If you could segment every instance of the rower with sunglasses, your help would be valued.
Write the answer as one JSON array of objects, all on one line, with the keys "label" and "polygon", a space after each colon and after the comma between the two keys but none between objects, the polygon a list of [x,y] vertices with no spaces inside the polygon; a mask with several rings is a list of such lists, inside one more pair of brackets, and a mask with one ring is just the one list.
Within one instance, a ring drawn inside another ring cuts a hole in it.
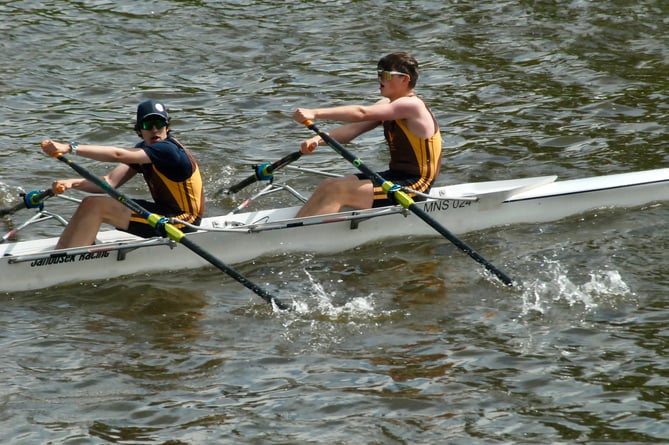
[{"label": "rower with sunglasses", "polygon": [[[407,52],[397,52],[386,55],[377,63],[377,75],[382,99],[370,106],[352,105],[315,109],[297,108],[292,117],[299,123],[321,119],[338,121],[347,123],[329,131],[329,136],[342,143],[346,143],[363,133],[382,125],[386,141],[390,150],[390,159],[387,171],[378,172],[382,178],[404,188],[424,193],[428,192],[439,173],[441,162],[441,138],[439,126],[431,110],[416,94],[414,90],[418,77],[418,62]],[[339,212],[344,207],[362,209],[390,205],[394,202],[381,188],[379,184],[374,184],[364,173],[353,175],[326,179],[319,185],[306,203],[296,214],[300,217]],[[317,146],[325,143],[319,135],[301,142],[301,153],[310,154]],[[414,194],[408,193],[416,201],[423,199]]]},{"label": "rower with sunglasses", "polygon": [[[120,162],[104,179],[114,188],[121,186],[137,174],[141,174],[148,185],[153,201],[133,199],[150,212],[167,217],[171,217],[199,226],[204,210],[204,190],[199,167],[193,155],[170,133],[170,118],[164,104],[153,100],[147,100],[138,105],[134,130],[142,140],[131,148],[79,144],[75,142],[61,143],[48,140],[42,142],[42,149],[49,157],[61,153],[70,156],[79,156],[103,162]],[[110,224],[118,229],[146,238],[165,234],[159,233],[144,219],[113,198],[106,196],[85,196],[57,243],[57,248],[75,247],[93,244],[102,223]],[[55,194],[71,189],[92,193],[106,193],[97,186],[86,179],[74,178],[53,181],[52,188]],[[184,232],[193,230],[177,222],[173,224]]]}]

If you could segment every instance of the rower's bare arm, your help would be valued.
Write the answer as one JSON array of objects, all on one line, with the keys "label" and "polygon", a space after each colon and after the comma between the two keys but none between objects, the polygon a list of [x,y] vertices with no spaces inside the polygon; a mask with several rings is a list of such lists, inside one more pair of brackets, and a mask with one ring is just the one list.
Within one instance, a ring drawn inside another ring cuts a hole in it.
[{"label": "rower's bare arm", "polygon": [[126,148],[110,146],[88,145],[79,145],[78,150],[78,154],[87,158],[103,162],[119,162],[131,164],[140,164],[151,163],[150,159],[144,150],[140,148]]},{"label": "rower's bare arm", "polygon": [[69,154],[76,155],[103,162],[141,163],[149,163],[150,159],[143,149],[135,148],[126,148],[110,146],[70,144],[63,143],[50,140],[44,140],[41,144],[42,149],[48,156],[58,156],[62,154]]}]

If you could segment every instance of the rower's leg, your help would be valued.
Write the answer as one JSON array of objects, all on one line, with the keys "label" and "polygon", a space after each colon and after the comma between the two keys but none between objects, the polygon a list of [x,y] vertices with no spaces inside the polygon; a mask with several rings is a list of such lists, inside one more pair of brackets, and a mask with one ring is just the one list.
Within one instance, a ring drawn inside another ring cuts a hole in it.
[{"label": "rower's leg", "polygon": [[131,212],[128,208],[118,201],[110,197],[94,196],[84,198],[66,227],[63,232],[57,244],[56,248],[60,249],[64,248],[84,246],[94,244],[95,238],[103,222],[117,227],[124,229],[128,227]]},{"label": "rower's leg", "polygon": [[346,176],[346,177],[326,179],[320,184],[306,203],[298,212],[296,217],[302,217],[333,213],[339,212],[344,207],[349,207],[357,209],[362,209],[371,208],[373,203],[373,186],[371,181],[366,179],[362,180],[355,176]]}]

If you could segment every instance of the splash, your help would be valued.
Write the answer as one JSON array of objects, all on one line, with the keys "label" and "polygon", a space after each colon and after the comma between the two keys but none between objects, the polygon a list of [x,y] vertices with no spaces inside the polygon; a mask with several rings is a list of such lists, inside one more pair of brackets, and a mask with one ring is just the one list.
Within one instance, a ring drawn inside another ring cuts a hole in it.
[{"label": "splash", "polygon": [[[319,314],[323,317],[335,320],[361,318],[366,319],[380,316],[375,307],[374,294],[372,293],[366,296],[353,297],[340,306],[336,305],[337,291],[328,292],[324,287],[306,268],[304,272],[308,278],[309,286],[312,292],[312,297],[309,301],[305,300],[296,303],[296,312],[302,314]],[[310,303],[313,303],[313,307],[310,307]]]},{"label": "splash", "polygon": [[600,305],[621,297],[629,297],[634,295],[617,270],[595,270],[588,273],[589,281],[579,284],[575,282],[568,276],[569,272],[558,261],[545,260],[544,276],[537,279],[525,286],[522,297],[523,301],[522,315],[526,315],[533,312],[544,314],[551,308],[552,303],[565,302],[571,307],[581,306],[587,311],[592,311]]},{"label": "splash", "polygon": [[20,193],[25,193],[23,189],[19,187],[14,187],[6,184],[0,181],[0,203],[4,204],[5,203],[10,204],[18,201]]},{"label": "splash", "polygon": [[285,328],[281,335],[289,343],[302,348],[301,351],[323,350],[340,343],[353,336],[366,335],[389,320],[393,320],[406,316],[399,310],[395,309],[391,310],[379,308],[376,301],[377,295],[371,293],[361,296],[354,296],[346,295],[338,297],[337,291],[328,291],[327,282],[321,283],[312,273],[303,269],[307,279],[300,279],[309,296],[293,301],[294,310],[282,315],[282,323]]}]

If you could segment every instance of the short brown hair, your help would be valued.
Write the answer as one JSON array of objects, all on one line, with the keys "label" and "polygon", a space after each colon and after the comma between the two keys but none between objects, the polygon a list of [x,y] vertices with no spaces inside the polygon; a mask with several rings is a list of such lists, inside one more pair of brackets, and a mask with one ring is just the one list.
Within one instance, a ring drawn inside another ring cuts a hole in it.
[{"label": "short brown hair", "polygon": [[418,63],[415,58],[406,52],[394,52],[382,57],[377,64],[377,70],[398,71],[410,75],[410,80],[409,84],[410,88],[414,88],[417,82],[419,74],[418,71]]}]

